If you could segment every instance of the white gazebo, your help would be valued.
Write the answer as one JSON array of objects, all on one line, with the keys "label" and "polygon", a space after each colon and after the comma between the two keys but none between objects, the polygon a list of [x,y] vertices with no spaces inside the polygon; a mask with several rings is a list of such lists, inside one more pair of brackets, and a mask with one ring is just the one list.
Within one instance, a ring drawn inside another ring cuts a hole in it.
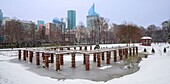
[{"label": "white gazebo", "polygon": [[151,46],[152,40],[152,38],[147,36],[145,36],[141,38],[141,41],[142,45],[147,46]]}]

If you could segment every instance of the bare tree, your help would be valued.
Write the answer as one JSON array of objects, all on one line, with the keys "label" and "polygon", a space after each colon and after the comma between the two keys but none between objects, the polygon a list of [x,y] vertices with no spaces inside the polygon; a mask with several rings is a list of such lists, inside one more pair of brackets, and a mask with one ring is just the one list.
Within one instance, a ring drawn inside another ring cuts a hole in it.
[{"label": "bare tree", "polygon": [[102,43],[106,43],[107,38],[108,28],[109,27],[108,24],[108,19],[104,18],[105,17],[100,17],[99,20],[99,24],[100,28],[99,26],[100,29],[99,34],[101,44]]},{"label": "bare tree", "polygon": [[168,34],[170,34],[170,20],[169,20],[162,22],[163,35],[165,37],[163,38],[164,42],[166,42],[168,38]]},{"label": "bare tree", "polygon": [[88,32],[87,27],[86,29],[84,25],[81,21],[77,27],[76,34],[77,41],[79,44],[82,43],[87,43],[88,36]]},{"label": "bare tree", "polygon": [[21,22],[20,22],[16,20],[10,20],[12,21],[7,21],[4,28],[5,35],[7,38],[7,43],[12,43],[10,44],[14,43],[17,43],[21,41],[22,41],[22,36],[24,35],[22,26]]},{"label": "bare tree", "polygon": [[123,25],[119,25],[119,27],[117,29],[116,34],[118,37],[121,43],[122,42],[127,42],[125,43],[130,42],[139,42],[141,38],[144,34],[144,33],[138,26],[130,24],[121,24]]},{"label": "bare tree", "polygon": [[114,23],[112,23],[110,27],[111,27],[110,32],[110,36],[112,36],[108,39],[112,42],[110,43],[118,43],[119,41],[119,39],[117,35],[116,36],[118,29],[119,25],[118,25]]},{"label": "bare tree", "polygon": [[91,21],[92,26],[92,30],[91,33],[92,39],[95,38],[94,41],[98,43],[105,43],[106,41],[107,34],[108,28],[108,19],[107,19],[103,17],[98,17],[100,18],[97,18]]},{"label": "bare tree", "polygon": [[152,37],[153,41],[155,41],[155,35],[156,37],[155,31],[156,33],[157,28],[153,23],[151,26],[150,24],[147,28],[148,32],[147,33],[148,36]]},{"label": "bare tree", "polygon": [[41,42],[45,42],[45,26],[40,26],[39,30],[38,28],[39,41]]}]

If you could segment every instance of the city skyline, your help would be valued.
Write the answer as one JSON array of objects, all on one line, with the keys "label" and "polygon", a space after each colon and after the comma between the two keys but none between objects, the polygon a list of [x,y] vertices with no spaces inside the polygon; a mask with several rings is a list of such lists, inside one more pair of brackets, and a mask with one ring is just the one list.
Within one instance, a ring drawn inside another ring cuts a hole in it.
[{"label": "city skyline", "polygon": [[102,0],[101,1],[95,0],[89,0],[83,1],[75,0],[71,1],[53,0],[47,1],[49,0],[35,0],[37,1],[29,0],[24,1],[22,0],[13,1],[9,0],[1,0],[0,3],[0,9],[2,9],[3,15],[11,18],[15,17],[22,20],[30,20],[34,22],[35,22],[40,19],[45,21],[45,23],[49,22],[53,22],[52,21],[54,17],[62,18],[66,18],[67,16],[67,11],[70,10],[74,10],[77,12],[76,15],[77,19],[76,20],[77,25],[81,22],[83,22],[85,26],[86,24],[86,16],[88,15],[88,11],[93,4],[94,2],[95,6],[96,12],[100,14],[100,16],[104,17],[109,19],[109,23],[113,23],[120,24],[125,22],[131,22],[137,25],[146,27],[152,24],[155,24],[156,26],[160,26],[163,21],[170,19],[170,13],[169,9],[170,1],[166,0],[160,0],[162,1],[154,0],[142,0],[138,1],[134,0],[130,0],[126,1],[122,0],[106,1]]}]

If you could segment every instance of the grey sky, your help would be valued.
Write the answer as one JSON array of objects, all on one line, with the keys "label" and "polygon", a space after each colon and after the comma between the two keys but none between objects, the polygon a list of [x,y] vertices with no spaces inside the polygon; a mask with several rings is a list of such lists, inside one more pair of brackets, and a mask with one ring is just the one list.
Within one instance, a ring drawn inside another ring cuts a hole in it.
[{"label": "grey sky", "polygon": [[15,17],[19,19],[26,20],[31,20],[35,22],[37,21],[35,20],[44,20],[46,24],[48,22],[52,22],[53,17],[66,18],[67,16],[67,10],[71,9],[76,10],[77,18],[77,25],[81,20],[85,25],[86,23],[86,16],[90,7],[91,7],[94,2],[95,4],[96,12],[102,16],[109,19],[109,23],[115,23],[119,24],[125,22],[132,22],[132,23],[146,27],[151,24],[155,24],[160,27],[161,22],[170,19],[170,0],[0,0],[0,9],[2,9],[4,16]]}]

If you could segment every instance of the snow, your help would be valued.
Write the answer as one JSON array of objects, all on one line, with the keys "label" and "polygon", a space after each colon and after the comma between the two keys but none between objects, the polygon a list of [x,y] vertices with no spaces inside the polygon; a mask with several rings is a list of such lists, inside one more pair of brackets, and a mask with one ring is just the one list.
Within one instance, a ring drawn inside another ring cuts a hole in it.
[{"label": "snow", "polygon": [[145,36],[145,37],[140,38],[142,39],[153,39],[151,37]]},{"label": "snow", "polygon": [[[5,51],[0,51],[0,84],[71,84],[69,83],[78,84],[114,84],[112,83],[117,84],[169,84],[170,82],[169,77],[170,79],[170,48],[167,48],[169,46],[170,46],[169,44],[165,44],[161,43],[163,44],[152,44],[152,46],[141,46],[137,44],[139,47],[139,51],[143,51],[144,48],[146,48],[149,54],[148,58],[143,58],[139,65],[140,66],[140,70],[137,72],[123,77],[110,80],[106,82],[97,82],[89,80],[77,79],[70,80],[72,79],[61,80],[53,79],[49,77],[46,77],[38,75],[35,73],[28,71],[29,67],[26,67],[21,64],[13,63],[9,61],[13,59],[18,57],[14,56],[9,56],[12,54],[17,52],[9,51],[11,54],[1,54],[7,52]],[[102,45],[102,47],[108,46],[107,47],[117,46],[117,44],[112,44],[114,45]],[[167,53],[163,53],[163,48],[165,48],[166,46],[167,50]],[[155,54],[151,53],[151,49],[154,48],[155,50]],[[103,69],[111,67],[109,66],[107,67],[102,67]],[[127,45],[125,44],[120,44],[123,45]]]},{"label": "snow", "polygon": [[98,69],[105,69],[113,67],[111,66],[104,66],[100,68]]},{"label": "snow", "polygon": [[[133,74],[125,76],[121,78],[111,80],[108,82],[107,82],[108,84],[113,82],[115,84],[169,84],[170,82],[169,78],[170,76],[170,66],[169,68],[170,64],[170,53],[169,55],[170,49],[168,49],[168,53],[162,53],[161,55],[160,50],[162,51],[164,47],[169,46],[170,46],[170,45],[160,44],[162,45],[154,45],[150,46],[153,47],[155,49],[156,53],[148,56],[148,58],[142,60],[144,61],[141,61],[140,66],[140,70],[137,72]],[[151,51],[151,49],[146,49],[149,50]]]}]

